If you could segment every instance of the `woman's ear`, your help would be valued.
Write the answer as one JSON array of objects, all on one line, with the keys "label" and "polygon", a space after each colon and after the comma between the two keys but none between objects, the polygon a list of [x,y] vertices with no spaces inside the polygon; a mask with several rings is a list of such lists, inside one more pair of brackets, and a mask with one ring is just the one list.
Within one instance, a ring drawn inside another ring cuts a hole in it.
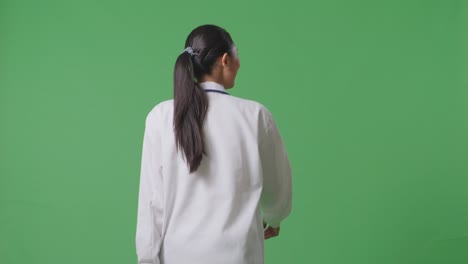
[{"label": "woman's ear", "polygon": [[228,53],[224,53],[222,57],[221,58],[221,64],[223,67],[227,67],[229,65],[230,61],[230,57],[229,57]]}]

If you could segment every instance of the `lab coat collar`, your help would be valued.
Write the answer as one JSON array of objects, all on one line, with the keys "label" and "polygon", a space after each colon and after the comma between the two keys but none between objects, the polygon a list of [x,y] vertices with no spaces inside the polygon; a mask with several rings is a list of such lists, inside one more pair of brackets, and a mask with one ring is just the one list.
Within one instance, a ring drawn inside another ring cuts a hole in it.
[{"label": "lab coat collar", "polygon": [[207,81],[199,83],[200,87],[204,89],[211,89],[220,91],[225,92],[226,92],[224,86],[218,83],[210,81]]}]

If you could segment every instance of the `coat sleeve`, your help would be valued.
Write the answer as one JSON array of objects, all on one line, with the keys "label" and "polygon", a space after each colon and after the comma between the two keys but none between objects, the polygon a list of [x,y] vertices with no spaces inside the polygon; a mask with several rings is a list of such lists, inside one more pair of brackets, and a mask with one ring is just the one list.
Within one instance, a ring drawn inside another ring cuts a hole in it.
[{"label": "coat sleeve", "polygon": [[276,123],[271,114],[265,107],[261,119],[259,146],[259,150],[263,174],[263,188],[260,200],[260,206],[264,221],[269,225],[273,227],[280,227],[280,222],[286,218],[290,213],[292,208],[292,172],[285,145]]},{"label": "coat sleeve", "polygon": [[152,118],[151,111],[146,118],[145,125],[142,148],[139,187],[137,217],[136,232],[135,241],[138,264],[160,264],[159,253],[162,240],[162,221],[163,217],[162,194],[162,180],[160,170],[161,154],[161,148],[158,134],[155,128],[155,123]]}]

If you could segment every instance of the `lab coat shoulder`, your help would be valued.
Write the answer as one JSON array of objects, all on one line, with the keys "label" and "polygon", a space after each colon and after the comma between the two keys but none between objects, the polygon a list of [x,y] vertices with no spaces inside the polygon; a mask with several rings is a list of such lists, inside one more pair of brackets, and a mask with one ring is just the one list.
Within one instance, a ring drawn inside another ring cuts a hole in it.
[{"label": "lab coat shoulder", "polygon": [[169,100],[162,101],[153,106],[149,111],[146,116],[146,124],[155,125],[159,120],[160,119],[166,116],[172,111],[173,105],[173,99],[169,99]]},{"label": "lab coat shoulder", "polygon": [[260,129],[264,129],[268,127],[270,124],[273,117],[269,109],[263,104],[257,101],[243,98],[234,96],[230,96],[239,106],[241,108],[250,115],[253,116],[257,117],[258,124]]}]

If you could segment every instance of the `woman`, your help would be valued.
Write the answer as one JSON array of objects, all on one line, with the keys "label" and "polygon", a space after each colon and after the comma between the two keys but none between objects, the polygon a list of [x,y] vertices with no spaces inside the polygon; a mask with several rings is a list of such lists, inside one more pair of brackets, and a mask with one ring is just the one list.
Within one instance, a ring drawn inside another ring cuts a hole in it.
[{"label": "woman", "polygon": [[284,144],[272,115],[262,104],[230,95],[226,90],[232,88],[240,63],[236,48],[228,32],[216,25],[204,25],[194,29],[187,38],[184,51],[177,58],[174,71],[174,98],[160,103],[153,107],[146,117],[141,165],[136,236],[136,249],[139,263],[188,264],[264,264],[264,240],[278,235],[281,221],[289,215],[292,207],[292,173]]}]

